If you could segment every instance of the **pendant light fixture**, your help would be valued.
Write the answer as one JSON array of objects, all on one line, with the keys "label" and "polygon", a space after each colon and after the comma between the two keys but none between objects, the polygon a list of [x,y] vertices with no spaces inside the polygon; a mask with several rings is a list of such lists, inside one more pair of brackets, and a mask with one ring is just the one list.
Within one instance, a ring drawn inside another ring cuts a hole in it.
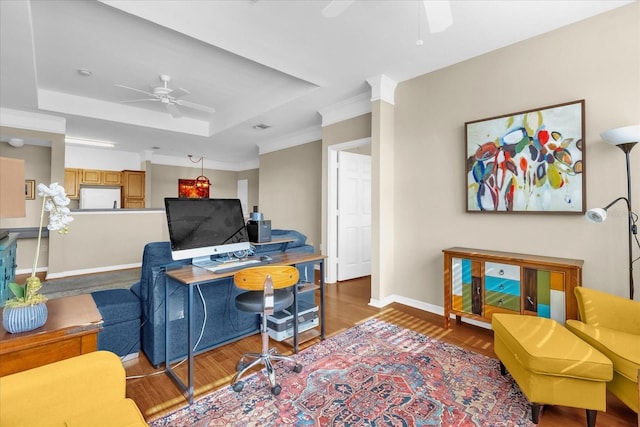
[{"label": "pendant light fixture", "polygon": [[198,160],[194,160],[192,155],[188,155],[189,160],[193,163],[201,163],[201,174],[195,179],[178,179],[178,196],[188,198],[210,198],[210,188],[211,184],[209,179],[204,174],[204,157],[200,157]]},{"label": "pendant light fixture", "polygon": [[192,163],[201,163],[201,174],[195,180],[195,185],[197,188],[202,190],[207,189],[210,187],[210,183],[209,179],[205,176],[204,175],[204,157],[201,157],[197,160],[193,160],[193,156],[192,155],[188,155],[189,158]]}]

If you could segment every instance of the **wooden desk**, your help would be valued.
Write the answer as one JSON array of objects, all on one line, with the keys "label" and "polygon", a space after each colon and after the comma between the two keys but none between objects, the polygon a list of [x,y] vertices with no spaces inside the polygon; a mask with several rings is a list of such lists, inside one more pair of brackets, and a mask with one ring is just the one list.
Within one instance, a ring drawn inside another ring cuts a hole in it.
[{"label": "wooden desk", "polygon": [[3,330],[0,334],[0,376],[11,374],[54,362],[97,350],[97,334],[101,330],[103,321],[92,297],[88,294],[52,299],[47,302],[48,317],[46,323],[42,327],[27,332],[12,334]]},{"label": "wooden desk", "polygon": [[[187,286],[187,306],[184,314],[187,319],[187,384],[172,370],[169,349],[170,340],[169,327],[170,322],[165,321],[165,371],[185,394],[189,404],[193,403],[194,386],[193,375],[194,339],[193,288],[197,285],[206,285],[211,284],[221,279],[232,277],[236,272],[215,273],[197,266],[187,265],[172,269],[167,269],[165,276],[170,277]],[[268,265],[296,265],[311,262],[319,264],[320,270],[320,339],[325,340],[324,280],[324,261],[326,257],[320,254],[298,253],[290,253],[283,252],[270,255],[272,259]],[[297,302],[298,286],[294,286],[293,341],[294,352],[298,353],[298,311]],[[169,285],[165,280],[165,319],[170,319],[169,306]],[[250,264],[244,268],[251,268]]]}]

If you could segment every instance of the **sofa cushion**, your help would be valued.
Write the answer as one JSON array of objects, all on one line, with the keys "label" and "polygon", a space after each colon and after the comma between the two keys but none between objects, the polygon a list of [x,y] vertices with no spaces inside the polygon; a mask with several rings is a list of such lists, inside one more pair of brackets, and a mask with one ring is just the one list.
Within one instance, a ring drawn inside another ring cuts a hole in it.
[{"label": "sofa cushion", "polygon": [[141,306],[139,298],[132,292],[127,289],[108,289],[110,290],[96,291],[91,294],[102,316],[105,327],[113,324],[135,319],[139,319],[141,315]]}]

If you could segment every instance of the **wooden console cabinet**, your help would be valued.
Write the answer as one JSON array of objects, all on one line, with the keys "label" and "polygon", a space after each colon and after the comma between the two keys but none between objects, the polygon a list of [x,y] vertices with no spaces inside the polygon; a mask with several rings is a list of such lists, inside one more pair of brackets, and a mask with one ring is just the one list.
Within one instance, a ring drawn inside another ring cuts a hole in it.
[{"label": "wooden console cabinet", "polygon": [[97,340],[98,334],[102,328],[103,320],[90,293],[80,295],[58,298],[47,301],[48,316],[47,321],[42,327],[26,332],[12,334],[0,329],[0,376],[4,376],[97,350]]},{"label": "wooden console cabinet", "polygon": [[457,247],[444,249],[444,328],[450,328],[451,313],[460,322],[462,317],[490,323],[493,313],[509,313],[547,317],[564,324],[566,319],[578,319],[577,303],[572,289],[582,284],[582,260],[560,258]]}]

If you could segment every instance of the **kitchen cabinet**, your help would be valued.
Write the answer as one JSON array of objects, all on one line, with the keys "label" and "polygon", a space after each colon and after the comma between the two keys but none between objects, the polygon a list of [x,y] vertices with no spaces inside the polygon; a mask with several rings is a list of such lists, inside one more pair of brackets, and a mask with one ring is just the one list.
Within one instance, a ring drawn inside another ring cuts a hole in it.
[{"label": "kitchen cabinet", "polygon": [[87,185],[98,185],[117,186],[121,185],[121,177],[122,173],[120,171],[100,170],[85,169],[81,169],[81,178],[80,183]]},{"label": "kitchen cabinet", "polygon": [[563,325],[567,319],[577,319],[578,315],[577,304],[573,289],[582,283],[582,260],[475,249],[453,247],[444,250],[444,328],[450,327],[451,315],[455,315],[459,323],[462,317],[490,323],[493,313],[507,313],[545,317],[555,319]]},{"label": "kitchen cabinet", "polygon": [[80,177],[81,170],[73,168],[66,168],[64,174],[64,185],[65,191],[67,195],[70,199],[79,199]]},{"label": "kitchen cabinet", "polygon": [[122,200],[121,204],[122,208],[139,208],[137,209],[145,208],[145,171],[140,171],[126,170],[122,172]]}]

